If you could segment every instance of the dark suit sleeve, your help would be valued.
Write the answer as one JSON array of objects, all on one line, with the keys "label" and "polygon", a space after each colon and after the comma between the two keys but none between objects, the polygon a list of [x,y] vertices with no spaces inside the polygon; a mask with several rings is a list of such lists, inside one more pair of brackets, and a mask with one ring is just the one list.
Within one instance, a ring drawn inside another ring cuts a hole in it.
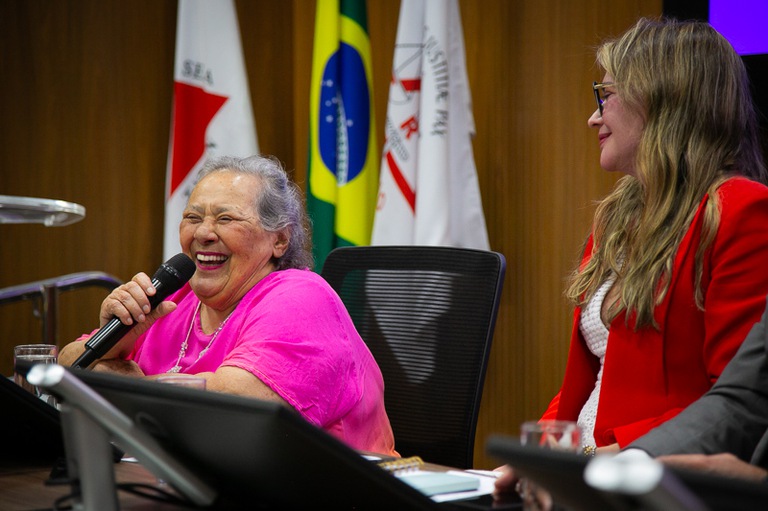
[{"label": "dark suit sleeve", "polygon": [[757,457],[754,461],[762,465],[761,452],[755,452],[768,427],[768,310],[765,311],[759,323],[755,324],[735,356],[729,363],[712,389],[674,418],[654,429],[628,446],[643,449],[653,456],[684,453],[701,453],[708,454],[729,452],[746,461],[750,461],[755,453]]}]

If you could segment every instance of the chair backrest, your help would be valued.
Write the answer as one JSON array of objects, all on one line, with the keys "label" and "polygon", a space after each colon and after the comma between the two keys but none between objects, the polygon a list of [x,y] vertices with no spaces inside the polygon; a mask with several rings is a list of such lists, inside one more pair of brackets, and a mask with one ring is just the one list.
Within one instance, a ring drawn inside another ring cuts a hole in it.
[{"label": "chair backrest", "polygon": [[385,403],[395,437],[395,447],[402,456],[419,455],[428,462],[467,469],[473,465],[474,440],[484,381],[506,265],[504,257],[497,252],[448,247],[420,246],[364,246],[337,248],[328,255],[321,274],[338,293],[348,310],[358,331],[370,349],[381,369],[385,384]]}]

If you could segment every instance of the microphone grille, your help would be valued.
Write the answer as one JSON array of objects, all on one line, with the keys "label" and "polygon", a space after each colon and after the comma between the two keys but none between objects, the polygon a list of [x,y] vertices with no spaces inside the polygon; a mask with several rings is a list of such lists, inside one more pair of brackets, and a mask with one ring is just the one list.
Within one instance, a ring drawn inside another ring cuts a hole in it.
[{"label": "microphone grille", "polygon": [[153,277],[163,283],[170,284],[167,280],[170,278],[178,281],[179,287],[188,281],[192,276],[196,270],[196,266],[193,260],[183,253],[179,253],[170,258],[169,260],[162,264]]}]

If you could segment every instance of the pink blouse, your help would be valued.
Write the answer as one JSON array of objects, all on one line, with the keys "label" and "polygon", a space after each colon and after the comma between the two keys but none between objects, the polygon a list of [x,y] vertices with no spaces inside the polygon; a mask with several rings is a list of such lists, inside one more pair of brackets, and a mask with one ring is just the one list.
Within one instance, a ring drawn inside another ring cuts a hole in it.
[{"label": "pink blouse", "polygon": [[[252,373],[297,410],[305,419],[359,450],[395,455],[393,434],[384,406],[384,381],[375,360],[356,330],[348,313],[339,297],[323,278],[311,271],[290,269],[272,272],[253,287],[242,299],[218,333],[207,335],[201,331],[199,315],[195,315],[199,302],[188,284],[168,298],[179,305],[174,312],[160,319],[138,339],[130,356],[147,375],[169,372],[183,352],[180,373],[214,372],[220,366],[234,366]],[[188,347],[184,352],[180,345],[188,337]]]}]

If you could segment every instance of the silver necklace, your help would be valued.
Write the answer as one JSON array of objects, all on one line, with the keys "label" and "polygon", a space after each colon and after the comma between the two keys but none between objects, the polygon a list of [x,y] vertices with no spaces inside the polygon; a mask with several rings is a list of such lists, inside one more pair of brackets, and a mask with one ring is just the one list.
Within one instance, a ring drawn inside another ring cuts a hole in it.
[{"label": "silver necklace", "polygon": [[[169,369],[168,373],[178,373],[181,369],[180,362],[185,357],[189,339],[195,323],[195,320],[201,308],[201,302],[198,303],[194,313],[185,339],[181,344],[178,358],[175,365]],[[205,348],[198,355],[197,360],[200,360],[212,345],[218,335],[234,311],[234,309],[220,324]]]}]

